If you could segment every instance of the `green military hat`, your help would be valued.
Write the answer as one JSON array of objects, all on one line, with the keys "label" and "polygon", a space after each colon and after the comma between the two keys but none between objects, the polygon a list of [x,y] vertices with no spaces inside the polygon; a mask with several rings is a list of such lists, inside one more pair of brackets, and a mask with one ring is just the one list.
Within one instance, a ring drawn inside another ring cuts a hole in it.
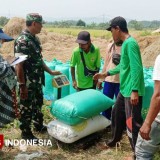
[{"label": "green military hat", "polygon": [[42,16],[37,13],[29,13],[28,15],[27,13],[26,20],[27,21],[33,21],[43,24],[44,22],[42,18]]}]

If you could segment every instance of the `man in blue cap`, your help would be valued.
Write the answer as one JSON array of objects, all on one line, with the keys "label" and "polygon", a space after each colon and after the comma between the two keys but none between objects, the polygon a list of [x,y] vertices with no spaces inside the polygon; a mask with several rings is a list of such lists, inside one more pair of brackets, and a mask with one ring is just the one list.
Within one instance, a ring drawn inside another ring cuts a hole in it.
[{"label": "man in blue cap", "polygon": [[8,42],[14,40],[13,38],[3,32],[2,28],[0,28],[0,40],[6,42]]},{"label": "man in blue cap", "polygon": [[[16,107],[15,101],[16,96],[15,91],[16,82],[15,77],[15,72],[13,68],[10,65],[8,61],[8,60],[3,59],[1,55],[0,56],[0,102],[1,100],[0,107],[0,128],[5,127],[3,126],[13,121],[15,117],[15,111],[14,107]],[[13,39],[13,38],[4,33],[2,29],[0,27],[0,48],[1,48],[3,43],[6,42],[12,41]]]}]

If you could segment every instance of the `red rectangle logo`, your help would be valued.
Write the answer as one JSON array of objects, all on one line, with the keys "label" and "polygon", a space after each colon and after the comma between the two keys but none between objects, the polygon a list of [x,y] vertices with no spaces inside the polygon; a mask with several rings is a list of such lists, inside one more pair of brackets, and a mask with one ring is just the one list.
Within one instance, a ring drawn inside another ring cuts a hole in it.
[{"label": "red rectangle logo", "polygon": [[2,134],[0,134],[0,148],[1,150],[4,144],[4,135]]}]

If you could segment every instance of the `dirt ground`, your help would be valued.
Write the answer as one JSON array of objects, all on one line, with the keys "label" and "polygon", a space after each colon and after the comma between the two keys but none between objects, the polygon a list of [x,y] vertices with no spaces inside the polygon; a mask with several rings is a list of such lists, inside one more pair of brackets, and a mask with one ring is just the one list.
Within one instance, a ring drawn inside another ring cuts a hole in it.
[{"label": "dirt ground", "polygon": [[[43,52],[43,56],[46,60],[50,61],[55,58],[62,61],[63,62],[69,61],[73,50],[77,45],[75,42],[76,37],[75,37],[68,35],[64,35],[56,33],[51,32],[47,32],[44,27],[38,37],[39,37],[42,44]],[[131,36],[134,36],[138,42],[139,43],[142,56],[143,65],[146,67],[153,66],[156,57],[160,52],[160,36],[158,35],[146,36],[140,37],[135,34]],[[10,20],[4,28],[4,31],[10,35],[15,38],[17,38],[17,37],[25,27],[25,20],[20,18],[15,17]],[[101,57],[104,58],[106,53],[105,54],[106,47],[109,42],[109,40],[98,38],[93,38],[92,36],[92,43],[100,47]],[[5,43],[1,49],[1,53],[5,56],[9,54],[9,55],[13,55],[13,46],[14,42],[8,42],[10,43]]]},{"label": "dirt ground", "polygon": [[[69,144],[61,142],[53,138],[46,133],[47,134],[40,134],[36,132],[33,132],[36,137],[44,139],[50,139],[52,142],[52,146],[37,146],[39,145],[31,146],[25,146],[26,150],[23,150],[24,147],[16,146],[12,147],[11,145],[10,147],[4,146],[0,152],[0,160],[27,160],[30,156],[30,159],[33,155],[36,157],[32,159],[37,160],[89,160],[126,160],[125,157],[132,155],[131,147],[130,147],[128,139],[125,132],[124,133],[122,141],[116,146],[118,147],[110,148],[105,148],[101,145],[110,138],[111,134],[111,132],[106,129],[105,129],[101,131],[100,131],[93,135],[88,136],[73,143]],[[4,134],[5,138],[8,139],[21,139],[20,135],[21,133],[20,129],[16,127],[17,126],[13,124],[8,128],[2,129],[1,134]],[[20,156],[17,159],[16,156]]]}]

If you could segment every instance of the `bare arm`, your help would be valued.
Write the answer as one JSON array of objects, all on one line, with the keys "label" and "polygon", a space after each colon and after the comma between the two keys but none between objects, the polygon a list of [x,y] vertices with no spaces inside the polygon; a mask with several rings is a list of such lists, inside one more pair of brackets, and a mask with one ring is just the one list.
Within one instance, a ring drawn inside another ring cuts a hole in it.
[{"label": "bare arm", "polygon": [[160,81],[155,81],[154,90],[154,91],[151,101],[148,113],[146,118],[140,130],[140,133],[142,137],[143,138],[147,140],[151,139],[149,138],[149,134],[151,129],[152,122],[153,122],[157,115],[160,111]]},{"label": "bare arm", "polygon": [[104,64],[102,71],[102,73],[106,71],[107,66],[109,63],[109,54],[110,52],[109,51],[112,44],[109,44],[107,48],[106,53]]},{"label": "bare arm", "polygon": [[25,79],[23,66],[23,62],[22,62],[18,64],[17,64],[15,68],[16,70],[17,78],[19,83],[20,93],[20,98],[23,99],[27,99],[28,97],[28,88],[27,90]]},{"label": "bare arm", "polygon": [[77,84],[75,76],[75,67],[71,67],[71,71],[72,81],[73,88],[77,89]]},{"label": "bare arm", "polygon": [[44,71],[45,71],[54,76],[54,75],[58,75],[63,74],[59,71],[52,71],[44,62],[43,60],[43,67]]},{"label": "bare arm", "polygon": [[17,79],[18,77],[18,82],[21,84],[25,84],[25,80],[23,66],[23,62],[17,64],[15,70],[16,68]]},{"label": "bare arm", "polygon": [[[104,73],[108,71],[106,69],[109,63],[109,54],[110,52],[109,51],[112,44],[111,42],[107,47],[106,54],[105,56],[103,68],[101,73]],[[98,89],[102,89],[103,87],[102,88],[102,83],[105,79],[104,77],[103,79],[99,79],[97,83],[97,87]]]}]

